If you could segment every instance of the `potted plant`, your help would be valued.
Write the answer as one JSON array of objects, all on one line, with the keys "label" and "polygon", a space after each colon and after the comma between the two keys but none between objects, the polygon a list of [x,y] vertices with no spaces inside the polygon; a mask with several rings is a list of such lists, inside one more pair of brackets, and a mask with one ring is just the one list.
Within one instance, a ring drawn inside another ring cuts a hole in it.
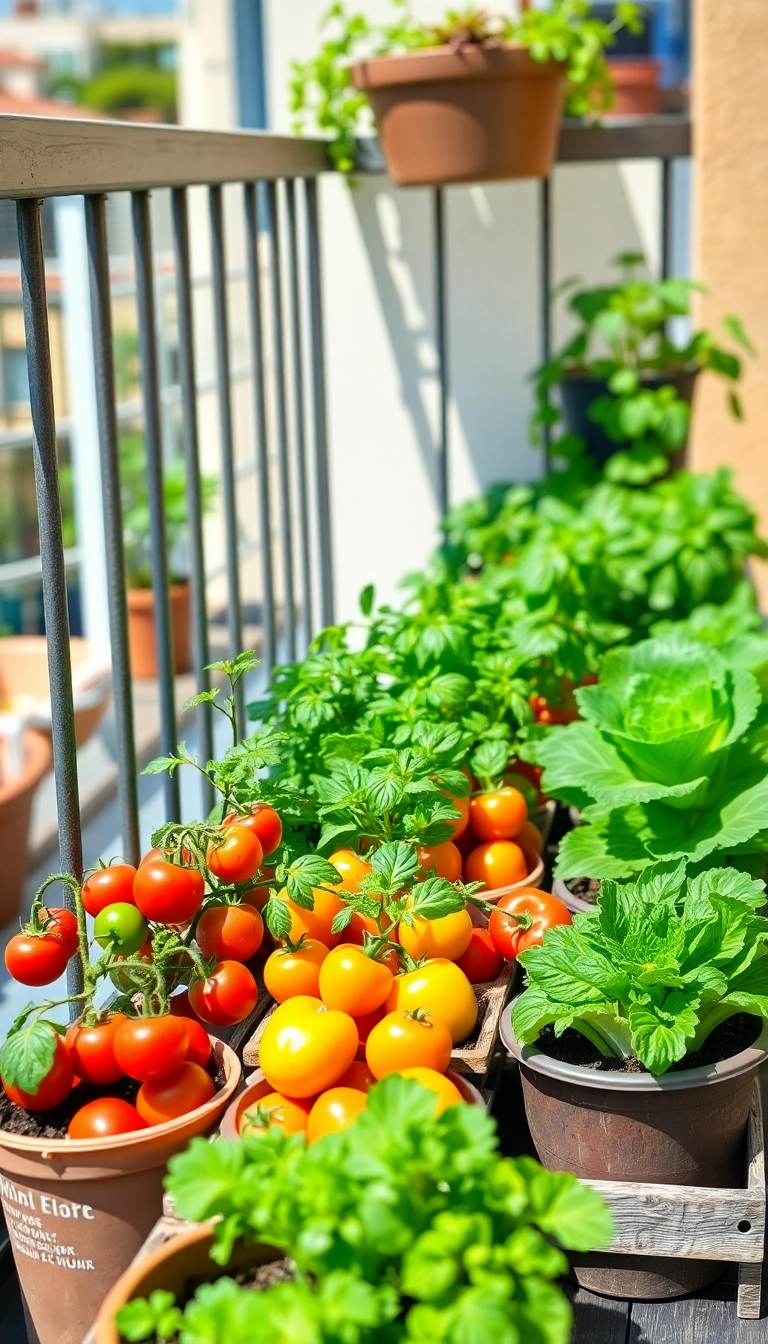
[{"label": "potted plant", "polygon": [[[700,1186],[735,1186],[741,1182],[744,1138],[754,1078],[768,1051],[768,919],[756,913],[765,901],[764,884],[732,869],[708,869],[692,877],[683,861],[649,867],[630,885],[603,880],[596,909],[546,933],[542,945],[521,954],[526,988],[502,1018],[502,1039],[520,1065],[527,1117],[536,1150],[544,1165],[585,1178]],[[702,1287],[721,1272],[716,1264],[640,1257],[575,1268],[581,1284],[610,1295],[639,1298],[676,1296]]]},{"label": "potted plant", "polygon": [[333,3],[322,23],[332,31],[315,59],[293,65],[292,102],[298,132],[311,120],[333,136],[329,150],[338,169],[349,174],[355,167],[355,139],[369,103],[373,110],[388,171],[396,184],[411,185],[547,176],[553,163],[563,103],[568,115],[588,115],[610,105],[612,93],[604,53],[623,24],[635,30],[641,22],[635,3],[617,3],[615,19],[610,24],[591,16],[590,0],[556,0],[550,9],[526,9],[518,18],[496,17],[476,8],[449,12],[441,25],[429,26],[415,21],[408,0],[392,0],[395,12],[391,24],[373,25],[362,14],[350,14],[343,3]]},{"label": "potted plant", "polygon": [[[343,1132],[306,1145],[304,1137],[276,1129],[236,1142],[196,1143],[172,1161],[167,1185],[180,1215],[198,1221],[217,1217],[179,1243],[173,1242],[125,1276],[105,1303],[98,1321],[98,1344],[195,1332],[215,1344],[285,1344],[294,1339],[376,1339],[451,1338],[459,1327],[481,1337],[491,1320],[495,1331],[524,1339],[546,1319],[548,1344],[567,1344],[572,1314],[554,1279],[568,1267],[562,1247],[584,1249],[606,1241],[611,1222],[599,1197],[566,1175],[545,1173],[531,1158],[503,1159],[497,1151],[493,1123],[480,1108],[452,1105],[437,1113],[434,1095],[413,1081],[391,1076],[370,1091],[366,1108]],[[205,1280],[185,1306],[196,1273]],[[240,1269],[239,1281],[219,1275],[228,1267]]]},{"label": "potted plant", "polygon": [[[735,417],[741,418],[741,407],[735,387],[741,375],[741,357],[718,344],[712,332],[698,330],[678,345],[669,326],[676,319],[689,317],[691,293],[702,286],[680,278],[651,281],[638,278],[635,270],[646,262],[642,254],[626,253],[615,259],[622,272],[620,284],[573,291],[567,305],[579,324],[579,331],[533,374],[536,408],[531,422],[534,441],[539,441],[542,427],[552,430],[563,416],[566,433],[550,445],[553,455],[571,460],[583,453],[605,470],[606,479],[642,485],[684,464],[689,422],[696,378],[703,369],[717,374],[729,382],[729,403]],[[729,336],[745,353],[756,353],[738,318],[728,316],[723,324]],[[560,389],[561,409],[553,406],[550,395],[554,386]]]},{"label": "potted plant", "polygon": [[[157,677],[157,655],[155,637],[155,604],[150,563],[150,520],[146,476],[146,459],[142,436],[128,433],[120,438],[120,465],[124,515],[129,647],[132,676],[140,678]],[[175,675],[188,670],[191,620],[189,581],[184,575],[184,549],[188,525],[187,498],[184,465],[179,459],[165,463],[163,480],[166,535],[171,573],[169,592]],[[201,482],[203,512],[211,512],[218,485],[216,477],[203,475]]]}]

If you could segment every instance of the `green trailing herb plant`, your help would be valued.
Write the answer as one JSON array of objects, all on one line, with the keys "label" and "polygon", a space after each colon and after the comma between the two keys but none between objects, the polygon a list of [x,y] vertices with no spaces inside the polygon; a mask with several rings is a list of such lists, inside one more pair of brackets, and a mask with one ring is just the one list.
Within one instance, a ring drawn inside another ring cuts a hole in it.
[{"label": "green trailing herb plant", "polygon": [[322,40],[318,53],[307,62],[292,62],[289,100],[296,134],[316,129],[329,135],[331,156],[337,170],[350,175],[355,169],[356,137],[372,125],[367,97],[352,86],[351,68],[358,60],[438,46],[497,45],[508,42],[525,45],[536,62],[556,61],[563,64],[568,82],[564,114],[577,117],[594,115],[611,107],[613,90],[604,52],[614,43],[617,32],[624,27],[635,33],[642,30],[641,7],[632,0],[618,0],[610,22],[593,15],[590,0],[554,0],[550,8],[525,10],[517,19],[494,15],[473,6],[449,10],[441,23],[429,26],[416,20],[410,0],[391,0],[391,23],[372,23],[363,13],[351,12],[342,0],[335,0],[319,23]]},{"label": "green trailing herb plant", "polygon": [[675,629],[668,635],[607,653],[602,663],[599,684],[575,691],[582,720],[555,730],[540,729],[540,740],[528,742],[527,757],[545,768],[541,786],[550,795],[581,809],[583,823],[565,837],[559,848],[556,873],[559,877],[623,878],[661,860],[687,857],[695,864],[717,854],[728,854],[762,872],[768,850],[768,720],[759,682],[739,655],[731,663],[724,653]]},{"label": "green trailing herb plant", "polygon": [[[730,346],[721,345],[711,331],[698,330],[678,344],[670,332],[674,319],[689,319],[691,294],[705,287],[680,277],[653,281],[637,277],[636,270],[646,262],[642,254],[626,253],[615,259],[622,272],[619,284],[574,290],[567,305],[580,329],[533,374],[536,405],[531,424],[533,441],[540,444],[543,429],[551,434],[550,451],[555,457],[578,461],[585,449],[584,440],[572,433],[557,433],[561,418],[560,408],[552,401],[552,392],[567,379],[586,375],[606,383],[606,392],[593,402],[588,417],[601,426],[617,450],[605,465],[605,479],[638,486],[668,473],[671,455],[683,448],[688,434],[691,408],[671,384],[650,387],[647,380],[689,371],[709,371],[727,380],[729,405],[737,419],[743,415],[736,387],[742,374],[742,354],[756,354],[739,318],[728,316],[722,321]],[[579,281],[567,281],[560,291],[572,289]]]},{"label": "green trailing herb plant", "polygon": [[[120,439],[120,471],[126,558],[127,582],[131,588],[152,587],[150,558],[151,546],[146,455],[143,437],[139,434],[123,434]],[[182,582],[186,564],[185,550],[188,531],[188,512],[186,478],[184,464],[179,458],[165,463],[163,471],[163,499],[168,555],[174,582]],[[218,490],[218,479],[212,475],[203,475],[200,483],[203,514],[212,512]]]},{"label": "green trailing herb plant", "polygon": [[186,1152],[171,1159],[167,1184],[180,1216],[197,1221],[217,1217],[212,1258],[226,1267],[236,1241],[268,1242],[291,1259],[295,1279],[260,1293],[247,1292],[227,1277],[199,1289],[179,1320],[169,1299],[132,1302],[118,1314],[118,1323],[125,1339],[166,1338],[180,1327],[180,1344],[340,1344],[377,1344],[419,1340],[421,1344],[492,1339],[500,1344],[567,1344],[572,1312],[555,1281],[568,1269],[564,1248],[583,1251],[605,1244],[611,1233],[611,1217],[599,1197],[568,1174],[547,1172],[531,1158],[510,1159],[499,1156],[494,1123],[480,1108],[457,1104],[435,1117],[435,1098],[415,1082],[392,1075],[369,1092],[367,1108],[347,1130],[307,1146],[302,1135],[287,1136],[277,1129],[234,1142],[194,1140]]},{"label": "green trailing herb plant", "polygon": [[604,1057],[637,1058],[651,1073],[660,1074],[700,1049],[717,1026],[739,1012],[768,1019],[768,919],[755,913],[766,902],[764,885],[733,869],[709,869],[696,876],[687,875],[685,862],[650,867],[631,884],[602,881],[595,912],[575,916],[573,924],[547,930],[541,947],[531,948],[518,957],[525,970],[526,987],[514,1005],[513,1018],[514,1033],[523,1044],[535,1044],[544,1026],[552,1026],[557,1037],[571,1027],[587,1038]]}]

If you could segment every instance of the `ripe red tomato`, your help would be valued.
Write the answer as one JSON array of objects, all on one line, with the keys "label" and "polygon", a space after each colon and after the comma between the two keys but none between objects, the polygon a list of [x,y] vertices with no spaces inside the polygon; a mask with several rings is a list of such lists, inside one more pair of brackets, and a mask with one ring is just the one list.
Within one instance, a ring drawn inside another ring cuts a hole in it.
[{"label": "ripe red tomato", "polygon": [[76,1022],[69,1027],[65,1040],[71,1055],[75,1072],[82,1081],[96,1085],[110,1085],[124,1076],[124,1071],[114,1057],[114,1038],[121,1024],[127,1020],[124,1014],[115,1013],[103,1022],[85,1027]]},{"label": "ripe red tomato", "polygon": [[136,906],[146,918],[156,923],[175,924],[189,922],[198,912],[204,899],[205,885],[202,875],[194,869],[170,863],[162,859],[153,859],[140,865],[134,884],[134,897]]},{"label": "ripe red tomato", "polygon": [[122,1099],[110,1097],[96,1099],[82,1106],[74,1115],[68,1127],[67,1134],[70,1139],[105,1139],[122,1134],[146,1129],[146,1123],[135,1106]]},{"label": "ripe red tomato", "polygon": [[74,1080],[74,1071],[71,1056],[63,1039],[57,1035],[52,1066],[35,1093],[28,1093],[3,1081],[4,1090],[11,1101],[20,1108],[33,1112],[43,1111],[59,1105],[70,1093]]},{"label": "ripe red tomato", "polygon": [[232,813],[227,816],[223,823],[224,827],[236,824],[249,830],[260,839],[264,857],[272,854],[281,843],[283,830],[281,820],[275,809],[266,803],[255,803],[250,814],[244,816]]},{"label": "ripe red tomato", "polygon": [[164,1078],[175,1072],[186,1059],[189,1039],[185,1019],[169,1014],[159,1016],[126,1019],[119,1027],[114,1037],[113,1046],[115,1058],[125,1074],[141,1082]]},{"label": "ripe red tomato", "polygon": [[460,879],[462,866],[461,854],[454,842],[450,840],[434,846],[420,846],[417,851],[420,870],[424,874],[435,868],[437,876],[454,882]]},{"label": "ripe red tomato", "polygon": [[[522,888],[501,898],[490,917],[489,932],[495,945],[504,958],[512,960],[529,947],[541,944],[546,929],[558,925],[567,925],[573,923],[571,913],[559,899],[546,892],[533,888]],[[515,915],[523,917],[520,923],[515,919]]]},{"label": "ripe red tomato", "polygon": [[202,955],[207,959],[214,957],[220,960],[230,959],[246,963],[258,950],[264,937],[264,924],[260,913],[253,905],[243,904],[211,907],[203,914],[197,925],[195,937]]},{"label": "ripe red tomato", "polygon": [[473,985],[497,979],[502,969],[503,959],[488,930],[484,928],[473,928],[468,947],[456,963]]},{"label": "ripe red tomato", "polygon": [[64,972],[69,958],[64,941],[57,933],[34,934],[20,933],[12,936],[5,949],[5,964],[9,973],[17,982],[30,986],[43,986],[56,981]]},{"label": "ripe red tomato", "polygon": [[510,786],[473,796],[470,802],[469,828],[475,838],[483,842],[511,839],[518,834],[527,819],[527,805],[521,792]]},{"label": "ripe red tomato", "polygon": [[514,841],[493,841],[478,846],[470,852],[464,864],[465,880],[469,882],[483,881],[488,889],[495,890],[524,881],[528,875],[528,864],[522,849]]},{"label": "ripe red tomato", "polygon": [[207,1064],[210,1058],[212,1049],[210,1039],[202,1023],[190,1017],[185,1019],[189,1040],[187,1055],[187,1060],[203,1067]]},{"label": "ripe red tomato", "polygon": [[175,1072],[167,1077],[143,1083],[136,1097],[136,1107],[141,1118],[149,1125],[158,1125],[185,1115],[203,1105],[212,1098],[216,1090],[213,1079],[200,1065],[187,1061]]},{"label": "ripe red tomato", "polygon": [[50,934],[57,934],[62,939],[69,959],[78,951],[79,941],[77,919],[75,913],[66,908],[60,907],[49,907],[46,912],[45,908],[42,913],[48,916],[45,926],[45,933]]},{"label": "ripe red tomato", "polygon": [[226,960],[219,963],[207,979],[194,982],[189,989],[189,997],[192,1008],[203,1021],[215,1025],[232,1025],[244,1020],[255,1008],[258,998],[258,988],[252,973],[241,963],[231,960]]},{"label": "ripe red tomato", "polygon": [[96,870],[86,880],[82,889],[83,904],[87,913],[94,917],[106,906],[116,903],[134,904],[133,889],[137,869],[129,864],[115,864]]},{"label": "ripe red tomato", "polygon": [[227,883],[239,883],[252,878],[259,870],[264,856],[260,840],[252,831],[237,824],[225,828],[223,842],[219,845],[210,844],[207,851],[206,860],[210,872],[221,881]]}]

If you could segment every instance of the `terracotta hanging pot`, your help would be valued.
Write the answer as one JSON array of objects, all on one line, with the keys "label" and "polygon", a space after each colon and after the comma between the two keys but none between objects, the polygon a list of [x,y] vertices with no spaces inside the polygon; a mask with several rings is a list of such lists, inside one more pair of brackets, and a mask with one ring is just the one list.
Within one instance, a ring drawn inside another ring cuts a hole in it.
[{"label": "terracotta hanging pot", "polygon": [[496,46],[469,45],[457,50],[445,46],[374,58],[351,67],[355,87],[367,94],[375,116],[382,149],[390,176],[398,185],[437,185],[549,176],[555,156],[565,84],[564,66],[557,62],[535,63],[526,47],[508,44]]},{"label": "terracotta hanging pot", "polygon": [[133,1260],[162,1211],[163,1179],[170,1156],[184,1149],[193,1136],[205,1134],[216,1125],[239,1085],[242,1067],[232,1049],[213,1039],[214,1056],[224,1069],[225,1081],[211,1101],[177,1120],[108,1140],[31,1139],[0,1130],[0,1194],[27,1313],[29,1344],[80,1344],[93,1323],[106,1293]]},{"label": "terracotta hanging pot", "polygon": [[629,116],[639,116],[658,115],[661,111],[661,90],[659,85],[660,63],[650,58],[638,58],[626,57],[608,60],[608,65],[614,88],[614,104],[610,111],[612,115]]},{"label": "terracotta hanging pot", "polygon": [[[132,677],[143,679],[157,678],[158,668],[155,626],[155,595],[151,588],[128,588],[127,594],[129,654]],[[179,675],[189,670],[190,654],[191,601],[189,582],[170,585],[169,591],[175,674]]]}]

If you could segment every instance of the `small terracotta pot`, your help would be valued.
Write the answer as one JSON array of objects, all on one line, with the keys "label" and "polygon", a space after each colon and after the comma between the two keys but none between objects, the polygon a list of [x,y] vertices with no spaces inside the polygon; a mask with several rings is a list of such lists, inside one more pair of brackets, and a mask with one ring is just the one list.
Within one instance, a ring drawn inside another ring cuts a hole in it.
[{"label": "small terracotta pot", "polygon": [[608,65],[614,87],[615,100],[610,110],[610,115],[631,116],[659,115],[661,109],[661,92],[658,81],[661,67],[659,62],[648,58],[627,58],[609,59]]},{"label": "small terracotta pot", "polygon": [[0,866],[0,926],[15,920],[20,915],[29,857],[29,834],[32,806],[35,792],[42,779],[51,768],[52,754],[50,739],[45,733],[30,729],[22,734],[23,768],[10,782],[0,788],[0,852],[2,859]]},{"label": "small terracotta pot", "polygon": [[[566,371],[560,384],[564,423],[567,431],[580,436],[585,442],[587,455],[601,468],[616,453],[630,449],[631,444],[616,444],[608,436],[602,424],[596,423],[589,418],[589,409],[599,397],[610,395],[606,380],[573,371]],[[699,369],[694,365],[673,374],[648,375],[641,378],[641,388],[651,390],[673,385],[680,399],[692,406]],[[687,459],[687,441],[670,456],[670,473],[685,467]]]},{"label": "small terracotta pot", "polygon": [[[50,739],[51,721],[47,639],[43,636],[11,636],[0,639],[0,703],[5,701],[29,726],[45,731]],[[109,702],[111,679],[109,646],[100,647],[82,638],[73,637],[70,641],[70,656],[72,668],[76,742],[78,746],[83,745],[97,728]]]},{"label": "small terracotta pot", "polygon": [[[154,590],[145,588],[137,589],[128,588],[127,593],[129,653],[132,677],[143,679],[157,678],[158,670],[155,625],[155,605]],[[179,675],[189,670],[191,617],[190,588],[188,583],[170,584],[169,591],[175,675]]]},{"label": "small terracotta pot", "polygon": [[523,46],[505,45],[486,47],[471,45],[457,51],[447,46],[374,58],[351,67],[355,87],[368,95],[377,123],[381,146],[390,176],[399,185],[433,185],[549,176],[555,157],[565,80],[561,62],[536,63]]},{"label": "small terracotta pot", "polygon": [[[519,1062],[527,1120],[536,1151],[545,1168],[569,1171],[584,1179],[717,1187],[737,1187],[743,1179],[743,1146],[756,1070],[768,1057],[768,1022],[753,1046],[716,1065],[672,1072],[657,1077],[648,1073],[608,1073],[562,1062],[518,1041],[512,1026],[513,1001],[502,1013],[500,1032],[504,1047]],[[580,1285],[608,1296],[646,1300],[671,1298],[700,1289],[719,1276],[723,1267],[712,1262],[649,1256],[599,1255],[571,1259]]]},{"label": "small terracotta pot", "polygon": [[231,1048],[212,1039],[216,1059],[223,1062],[227,1082],[209,1102],[175,1121],[111,1139],[105,1144],[99,1140],[37,1140],[0,1132],[0,1195],[28,1315],[29,1344],[79,1344],[92,1324],[106,1293],[134,1258],[162,1211],[163,1179],[170,1156],[184,1149],[191,1138],[213,1129],[240,1083],[242,1066]]},{"label": "small terracotta pot", "polygon": [[157,1290],[171,1291],[181,1300],[190,1281],[205,1283],[247,1268],[268,1263],[283,1257],[283,1253],[272,1247],[255,1243],[236,1243],[229,1265],[221,1269],[209,1258],[214,1239],[211,1221],[189,1231],[182,1233],[131,1265],[120,1277],[103,1302],[96,1323],[95,1344],[121,1344],[121,1337],[115,1322],[115,1314],[133,1298],[145,1298]]}]

